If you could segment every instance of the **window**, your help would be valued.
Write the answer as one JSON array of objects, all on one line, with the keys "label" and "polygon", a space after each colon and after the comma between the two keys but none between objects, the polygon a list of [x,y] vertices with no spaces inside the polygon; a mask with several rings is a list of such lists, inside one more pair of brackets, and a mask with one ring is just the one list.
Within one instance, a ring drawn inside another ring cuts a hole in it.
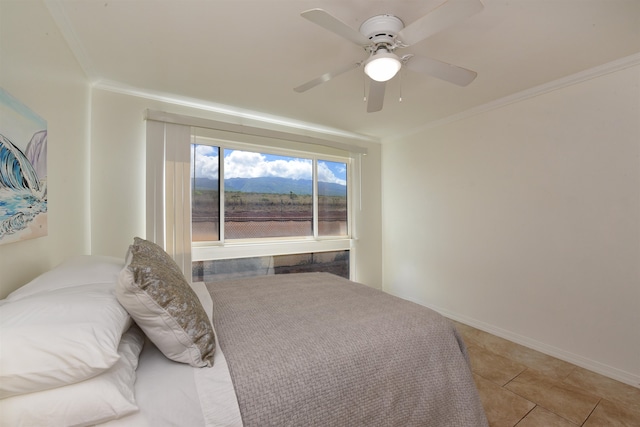
[{"label": "window", "polygon": [[191,144],[191,155],[192,159],[191,166],[193,171],[191,181],[192,221],[192,238],[194,242],[219,240],[220,223],[219,158],[219,148],[207,145],[199,145]]},{"label": "window", "polygon": [[313,189],[312,160],[308,158],[266,154],[250,151],[227,149],[224,156],[224,180],[225,198],[224,202],[225,220],[225,239],[240,239],[309,236],[313,236]]},{"label": "window", "polygon": [[341,162],[333,162],[321,160],[318,163],[318,233],[322,236],[347,236],[348,232],[347,226],[348,222],[347,184],[346,179],[347,163]]},{"label": "window", "polygon": [[[220,241],[222,233],[225,240],[315,236],[348,236],[347,170],[348,160],[341,162],[272,154],[200,144],[191,144],[192,191],[192,238],[194,242]],[[314,202],[317,198],[318,231],[314,233]],[[221,233],[220,206],[224,206],[224,227]],[[222,183],[224,190],[221,198],[220,183],[221,169],[224,169]],[[224,168],[220,168],[220,152],[224,152]],[[314,165],[317,171],[317,179],[314,180]]]},{"label": "window", "polygon": [[283,274],[305,272],[315,272],[320,271],[332,273],[348,279],[350,277],[349,260],[350,256],[349,250],[314,253],[272,256],[203,261],[194,261],[192,272],[193,281],[215,282],[232,278],[271,274]]}]

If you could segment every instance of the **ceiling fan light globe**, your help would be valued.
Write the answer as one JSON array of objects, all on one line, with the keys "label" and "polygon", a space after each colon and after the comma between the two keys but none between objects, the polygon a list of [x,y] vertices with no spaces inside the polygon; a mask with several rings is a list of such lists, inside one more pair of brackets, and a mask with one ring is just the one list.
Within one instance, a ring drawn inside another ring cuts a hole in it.
[{"label": "ceiling fan light globe", "polygon": [[389,80],[394,77],[401,67],[401,63],[395,54],[387,54],[385,55],[374,55],[366,64],[364,70],[367,75],[373,80],[380,82],[384,82]]}]

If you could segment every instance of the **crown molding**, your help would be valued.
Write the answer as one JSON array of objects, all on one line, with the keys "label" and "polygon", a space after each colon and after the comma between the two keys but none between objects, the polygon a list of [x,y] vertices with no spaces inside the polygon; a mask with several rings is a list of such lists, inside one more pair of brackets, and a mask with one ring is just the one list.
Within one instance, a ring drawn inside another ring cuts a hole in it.
[{"label": "crown molding", "polygon": [[214,120],[227,123],[259,128],[278,130],[321,139],[331,138],[336,140],[352,142],[380,143],[379,139],[369,136],[307,122],[298,121],[284,117],[275,116],[240,108],[167,93],[147,90],[129,86],[113,81],[99,80],[91,86],[96,89],[137,97],[214,113]]},{"label": "crown molding", "polygon": [[387,143],[397,140],[437,127],[461,120],[509,105],[580,83],[634,66],[640,65],[640,53],[636,53],[577,73],[518,92],[447,117],[429,123],[402,134],[396,135],[390,138],[386,138],[381,141]]}]

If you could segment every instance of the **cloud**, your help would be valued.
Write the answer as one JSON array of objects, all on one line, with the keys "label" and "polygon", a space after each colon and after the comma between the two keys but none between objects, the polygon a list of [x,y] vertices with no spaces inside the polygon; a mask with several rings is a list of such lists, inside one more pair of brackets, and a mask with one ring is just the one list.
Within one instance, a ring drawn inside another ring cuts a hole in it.
[{"label": "cloud", "polygon": [[307,159],[293,158],[279,158],[268,159],[265,155],[258,153],[234,150],[225,157],[225,177],[230,178],[243,177],[247,178],[266,177],[281,177],[293,179],[311,179],[312,175],[312,167],[311,160]]},{"label": "cloud", "polygon": [[[242,177],[246,178],[267,177],[281,177],[293,179],[305,179],[310,180],[312,176],[312,163],[310,159],[306,159],[290,157],[268,156],[260,153],[236,150],[228,152],[224,159],[225,177],[230,178]],[[218,150],[214,147],[203,145],[196,145],[195,170],[196,176],[214,179],[218,178]],[[346,180],[338,178],[325,162],[318,162],[318,176],[320,181],[336,183],[346,186]]]},{"label": "cloud", "polygon": [[[346,185],[346,181],[337,177],[334,173],[328,166],[326,162],[319,161],[318,164],[318,181],[323,182],[336,183],[342,185]],[[341,173],[345,168],[340,168]]]},{"label": "cloud", "polygon": [[[196,145],[195,166],[195,175],[200,178],[218,179],[219,161],[218,150],[217,148],[205,145]],[[191,158],[194,159],[193,146],[191,152],[192,150]]]}]

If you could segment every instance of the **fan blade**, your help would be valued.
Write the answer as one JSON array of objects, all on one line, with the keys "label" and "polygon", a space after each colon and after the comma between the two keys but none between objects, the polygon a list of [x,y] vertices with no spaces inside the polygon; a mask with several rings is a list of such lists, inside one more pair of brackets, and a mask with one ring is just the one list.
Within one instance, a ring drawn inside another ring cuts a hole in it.
[{"label": "fan blade", "polygon": [[417,72],[427,74],[460,86],[466,86],[472,82],[477,76],[477,72],[443,62],[430,58],[420,57],[414,56],[406,62],[407,68]]},{"label": "fan blade", "polygon": [[484,7],[480,0],[447,0],[435,9],[412,23],[400,31],[397,38],[406,45],[412,45],[425,39],[430,36],[447,28],[481,11]]},{"label": "fan blade", "polygon": [[370,79],[369,80],[370,84],[369,87],[369,91],[367,109],[367,113],[376,112],[382,110],[384,99],[386,84],[386,82],[380,82]]},{"label": "fan blade", "polygon": [[358,45],[363,46],[370,44],[370,40],[364,36],[358,31],[339,20],[328,13],[325,10],[316,8],[301,13],[301,16],[314,23]]},{"label": "fan blade", "polygon": [[301,93],[306,91],[314,87],[351,70],[359,67],[363,63],[361,62],[352,63],[342,67],[326,73],[303,84],[299,86],[294,88],[294,91]]}]

